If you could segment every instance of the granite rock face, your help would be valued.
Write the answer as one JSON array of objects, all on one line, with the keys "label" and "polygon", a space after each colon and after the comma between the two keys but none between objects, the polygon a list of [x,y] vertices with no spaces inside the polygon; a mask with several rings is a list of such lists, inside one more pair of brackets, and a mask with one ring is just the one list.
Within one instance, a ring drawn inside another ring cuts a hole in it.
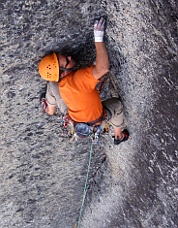
[{"label": "granite rock face", "polygon": [[39,96],[46,83],[38,75],[38,63],[43,56],[53,51],[61,51],[72,56],[78,63],[77,67],[84,67],[90,65],[95,59],[95,52],[93,38],[93,24],[95,19],[103,16],[107,16],[107,30],[105,41],[110,60],[109,84],[105,84],[102,92],[104,97],[119,93],[124,103],[127,124],[131,135],[129,141],[115,147],[109,134],[101,139],[101,143],[93,147],[93,157],[89,179],[89,187],[80,224],[83,228],[146,228],[151,227],[174,228],[178,226],[177,213],[178,209],[177,162],[178,146],[177,139],[178,125],[177,92],[178,52],[177,48],[178,42],[177,18],[178,12],[176,1],[166,0],[129,1],[125,0],[117,1],[102,0],[98,1],[57,0],[17,1],[4,0],[0,2],[1,36],[1,69],[1,79],[0,152],[0,227],[5,228],[20,227],[39,228],[72,228],[78,221],[90,150],[90,146],[86,141],[78,142],[66,140],[61,127],[61,115],[50,117],[43,114],[39,106]]}]

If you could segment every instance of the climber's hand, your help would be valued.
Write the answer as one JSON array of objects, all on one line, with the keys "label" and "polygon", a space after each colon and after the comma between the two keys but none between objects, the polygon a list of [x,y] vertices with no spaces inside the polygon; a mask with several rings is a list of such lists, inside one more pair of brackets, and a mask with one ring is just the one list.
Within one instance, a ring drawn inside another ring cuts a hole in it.
[{"label": "climber's hand", "polygon": [[94,28],[94,34],[95,42],[103,42],[104,33],[105,27],[105,20],[102,16],[100,19],[95,21]]}]

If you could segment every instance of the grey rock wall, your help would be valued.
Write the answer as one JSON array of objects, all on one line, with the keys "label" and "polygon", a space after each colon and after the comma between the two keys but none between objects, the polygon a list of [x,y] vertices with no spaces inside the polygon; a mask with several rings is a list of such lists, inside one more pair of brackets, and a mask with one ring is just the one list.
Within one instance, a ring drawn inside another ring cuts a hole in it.
[{"label": "grey rock wall", "polygon": [[87,141],[78,142],[66,140],[61,128],[61,115],[50,117],[43,114],[39,106],[39,95],[46,83],[38,76],[37,66],[40,58],[52,51],[61,50],[67,54],[72,55],[78,62],[78,67],[84,67],[91,64],[95,58],[95,52],[93,40],[93,23],[96,18],[107,15],[108,19],[105,40],[110,60],[110,72],[108,76],[109,80],[104,86],[102,95],[105,99],[113,94],[120,94],[124,104],[127,123],[131,136],[129,141],[115,147],[110,136],[101,139],[101,143],[93,148],[93,157],[89,179],[89,186],[80,227],[91,228],[120,228],[177,227],[177,196],[178,192],[177,183],[177,123],[178,119],[177,102],[177,74],[178,70],[177,57],[177,6],[176,1],[163,0],[155,1],[129,1],[125,0],[117,1],[97,1],[93,0],[79,1],[60,0],[15,1],[5,0],[0,2],[1,36],[0,44],[1,52],[1,76],[0,83],[1,87],[0,148],[0,227],[5,228],[17,227],[44,228],[67,228],[74,227],[78,220],[89,157],[90,147]]}]

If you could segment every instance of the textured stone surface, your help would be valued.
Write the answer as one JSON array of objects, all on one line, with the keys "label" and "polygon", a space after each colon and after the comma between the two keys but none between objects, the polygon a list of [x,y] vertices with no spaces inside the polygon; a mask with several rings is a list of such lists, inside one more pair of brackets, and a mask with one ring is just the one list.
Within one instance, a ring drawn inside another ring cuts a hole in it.
[{"label": "textured stone surface", "polygon": [[[172,0],[116,1],[93,0],[79,1],[60,0],[15,1],[5,0],[0,2],[1,34],[0,38],[1,56],[1,83],[0,150],[0,227],[5,228],[17,227],[44,228],[69,228],[74,226],[78,219],[87,169],[90,147],[86,141],[78,143],[66,141],[62,134],[60,116],[48,117],[41,112],[39,105],[39,94],[45,84],[38,74],[37,68],[40,58],[49,52],[60,50],[73,56],[78,62],[78,67],[90,65],[95,60],[95,53],[93,39],[93,23],[96,18],[102,15],[108,15],[107,32],[105,39],[110,61],[110,77],[116,92],[120,94],[125,106],[126,117],[131,137],[129,141],[116,147],[109,136],[102,137],[100,145],[94,147],[93,159],[89,181],[89,187],[81,223],[81,227],[88,228],[118,228],[177,227],[177,197],[178,193],[177,180],[177,134],[178,130],[177,123],[178,119],[177,102],[177,74],[178,70],[177,53],[178,36],[177,31],[177,15],[178,11],[176,1]],[[103,90],[103,98],[113,93],[113,88],[106,83]]]}]

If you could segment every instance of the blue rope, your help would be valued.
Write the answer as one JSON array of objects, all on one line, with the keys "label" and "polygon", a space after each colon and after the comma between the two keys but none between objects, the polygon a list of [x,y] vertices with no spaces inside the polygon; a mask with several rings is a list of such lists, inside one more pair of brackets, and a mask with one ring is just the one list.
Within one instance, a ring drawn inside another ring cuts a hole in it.
[{"label": "blue rope", "polygon": [[79,220],[78,218],[77,228],[80,228],[80,224],[83,210],[84,203],[88,187],[87,185],[89,174],[92,157],[93,145],[91,142],[90,153],[89,157],[88,168],[86,177],[85,184],[83,194],[82,203],[80,209]]}]

